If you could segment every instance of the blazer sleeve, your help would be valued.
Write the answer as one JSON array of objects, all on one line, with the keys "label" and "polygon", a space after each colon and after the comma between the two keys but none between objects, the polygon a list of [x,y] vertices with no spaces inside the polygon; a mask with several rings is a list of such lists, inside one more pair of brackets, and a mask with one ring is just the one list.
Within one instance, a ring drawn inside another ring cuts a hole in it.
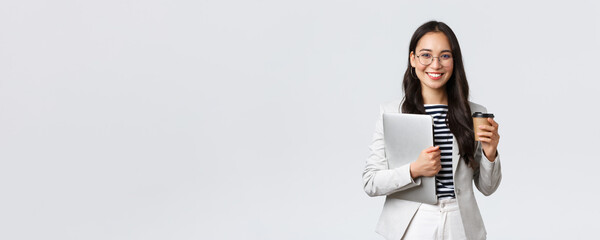
[{"label": "blazer sleeve", "polygon": [[484,155],[483,157],[483,152],[480,147],[479,147],[474,160],[479,161],[479,167],[474,173],[474,183],[477,188],[483,195],[488,196],[492,194],[496,191],[500,184],[502,177],[501,170],[500,155],[498,152],[493,162],[490,162]]},{"label": "blazer sleeve", "polygon": [[394,169],[389,169],[388,162],[385,153],[385,149],[383,127],[383,114],[385,111],[385,107],[383,104],[380,108],[380,114],[376,124],[375,132],[370,147],[370,154],[367,159],[365,168],[362,175],[364,187],[364,191],[371,197],[378,196],[387,195],[414,187],[421,184],[421,180],[419,177],[414,181],[410,175],[410,163]]}]

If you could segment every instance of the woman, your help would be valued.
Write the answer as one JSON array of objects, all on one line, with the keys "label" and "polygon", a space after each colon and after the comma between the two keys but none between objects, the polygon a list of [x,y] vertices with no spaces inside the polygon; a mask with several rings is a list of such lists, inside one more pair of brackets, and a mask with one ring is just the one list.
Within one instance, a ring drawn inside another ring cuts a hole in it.
[{"label": "woman", "polygon": [[[493,126],[481,126],[480,141],[476,142],[471,114],[475,112],[486,112],[485,107],[468,101],[469,89],[463,65],[461,53],[457,38],[451,29],[443,22],[431,21],[419,27],[412,36],[409,48],[409,62],[403,80],[404,99],[381,105],[381,113],[370,148],[371,152],[363,174],[364,190],[370,196],[384,196],[420,185],[419,177],[435,176],[438,204],[434,205],[387,197],[377,227],[376,231],[387,239],[486,239],[486,232],[473,191],[473,181],[480,192],[487,196],[493,193],[499,186],[501,179],[501,171],[497,148],[499,140],[498,125],[491,117],[487,120]],[[434,138],[435,146],[423,150],[418,158],[406,165],[389,170],[384,147],[382,116],[384,112],[400,112],[432,115],[434,119]]]}]

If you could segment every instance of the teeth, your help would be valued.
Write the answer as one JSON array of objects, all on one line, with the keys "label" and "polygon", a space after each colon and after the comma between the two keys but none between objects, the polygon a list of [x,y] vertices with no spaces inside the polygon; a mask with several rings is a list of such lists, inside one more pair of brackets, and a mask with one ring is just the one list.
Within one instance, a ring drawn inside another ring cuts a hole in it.
[{"label": "teeth", "polygon": [[427,74],[433,77],[439,77],[443,74],[438,74],[428,73]]}]

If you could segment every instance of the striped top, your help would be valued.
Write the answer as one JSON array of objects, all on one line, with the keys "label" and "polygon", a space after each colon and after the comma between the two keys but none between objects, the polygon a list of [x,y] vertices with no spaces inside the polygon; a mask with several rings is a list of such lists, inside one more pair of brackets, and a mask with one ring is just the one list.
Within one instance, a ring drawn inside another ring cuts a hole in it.
[{"label": "striped top", "polygon": [[448,109],[447,105],[433,104],[426,104],[424,105],[426,113],[433,117],[434,125],[434,146],[439,146],[441,151],[441,170],[435,175],[436,183],[436,192],[439,199],[455,198],[452,168],[452,155],[453,137],[446,120]]}]

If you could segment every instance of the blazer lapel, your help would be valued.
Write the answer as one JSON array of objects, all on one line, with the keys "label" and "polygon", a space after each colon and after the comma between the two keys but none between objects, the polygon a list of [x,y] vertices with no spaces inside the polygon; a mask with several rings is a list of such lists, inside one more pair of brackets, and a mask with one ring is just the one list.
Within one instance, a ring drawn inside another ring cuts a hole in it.
[{"label": "blazer lapel", "polygon": [[458,164],[460,160],[459,148],[455,136],[454,138],[454,134],[452,140],[453,144],[452,149],[452,171],[454,177],[455,175]]}]

